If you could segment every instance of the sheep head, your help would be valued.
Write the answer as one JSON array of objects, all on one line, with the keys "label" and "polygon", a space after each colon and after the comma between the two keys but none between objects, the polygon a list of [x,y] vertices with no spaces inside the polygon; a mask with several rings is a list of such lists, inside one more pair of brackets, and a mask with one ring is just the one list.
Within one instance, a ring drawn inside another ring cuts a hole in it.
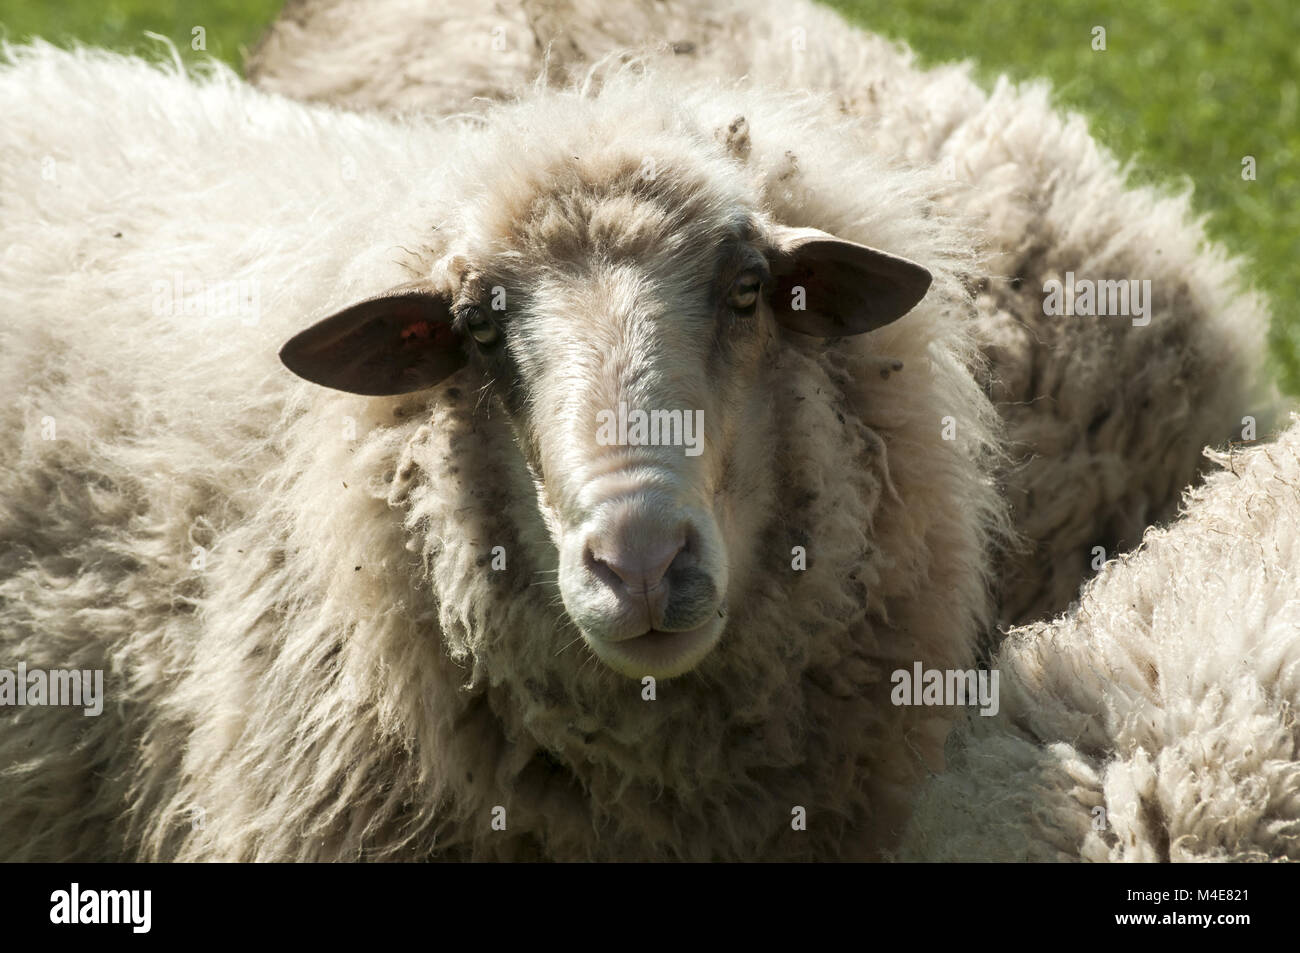
[{"label": "sheep head", "polygon": [[467,214],[463,237],[430,276],[342,310],[293,337],[280,353],[289,369],[316,384],[372,396],[426,389],[462,368],[487,382],[507,412],[537,491],[538,506],[558,553],[558,585],[565,609],[597,657],[625,676],[671,677],[692,669],[715,646],[725,627],[729,585],[748,568],[765,518],[754,483],[770,473],[774,435],[769,377],[779,363],[784,331],[829,338],[869,332],[905,314],[924,297],[931,275],[917,264],[810,228],[792,228],[768,221],[741,176],[716,173],[736,163],[714,152],[693,163],[686,149],[648,163],[644,156],[594,148],[586,157],[565,156],[521,179],[496,182]]}]

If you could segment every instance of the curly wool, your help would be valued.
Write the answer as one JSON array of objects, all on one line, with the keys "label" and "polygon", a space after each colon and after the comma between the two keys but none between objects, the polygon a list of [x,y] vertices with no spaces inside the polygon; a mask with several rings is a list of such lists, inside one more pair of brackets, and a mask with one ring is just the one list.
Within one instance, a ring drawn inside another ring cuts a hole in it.
[{"label": "curly wool", "polygon": [[[390,120],[295,103],[251,89],[218,65],[195,77],[111,54],[38,45],[6,49],[0,72],[0,204],[0,382],[0,439],[11,449],[0,469],[0,667],[103,669],[107,700],[100,718],[57,707],[0,707],[0,855],[9,860],[200,859],[867,858],[896,843],[916,784],[938,763],[952,711],[890,706],[888,672],[919,658],[939,667],[969,667],[978,634],[991,624],[986,554],[1005,518],[990,474],[996,415],[974,378],[967,229],[939,206],[943,182],[889,165],[822,100],[621,74],[590,94],[540,92],[471,121]],[[512,184],[573,155],[587,169],[649,150],[698,162],[725,195],[746,193],[774,219],[908,254],[936,275],[923,305],[880,332],[831,344],[785,339],[769,373],[779,424],[771,435],[770,520],[719,647],[691,674],[659,684],[657,700],[579,652],[553,590],[533,584],[557,559],[506,416],[467,370],[426,393],[361,399],[293,379],[275,360],[280,343],[316,318],[427,270]],[[258,282],[260,319],[248,322],[158,304],[172,278]],[[743,114],[753,139],[742,163],[715,134]],[[483,568],[498,544],[510,553],[507,571]],[[808,548],[807,571],[791,571],[793,546]],[[958,440],[942,439],[942,418],[954,418]]]},{"label": "curly wool", "polygon": [[1167,528],[1148,531],[1140,550],[1107,564],[1068,617],[1010,632],[995,663],[1001,674],[1002,706],[996,717],[970,717],[949,740],[949,769],[926,785],[898,856],[908,861],[1226,861],[1300,859],[1300,599],[1300,417],[1290,427],[1274,442],[1210,456],[1223,469],[1187,494],[1183,517]]},{"label": "curly wool", "polygon": [[[1278,403],[1263,367],[1269,310],[1263,298],[1242,288],[1238,266],[1209,241],[1186,196],[1126,185],[1124,168],[1090,136],[1084,119],[1053,109],[1046,85],[999,82],[990,93],[978,87],[965,64],[920,70],[908,50],[848,25],[838,14],[803,0],[444,0],[299,0],[290,4],[250,58],[248,74],[262,88],[354,108],[451,114],[478,111],[485,100],[512,98],[533,82],[598,84],[607,71],[633,55],[678,75],[741,79],[781,88],[823,90],[845,114],[857,117],[877,152],[943,170],[956,186],[944,202],[980,230],[985,257],[967,276],[977,295],[976,332],[989,369],[981,378],[1004,420],[1011,455],[1000,476],[1021,542],[1001,557],[1001,623],[1024,624],[1065,610],[1090,572],[1097,546],[1110,557],[1137,544],[1147,526],[1173,518],[1181,492],[1201,472],[1203,447],[1241,439],[1246,416],[1264,433]],[[1151,323],[1135,327],[1130,316],[1055,317],[1044,313],[1045,284],[1069,273],[1091,280],[1150,280]]]}]

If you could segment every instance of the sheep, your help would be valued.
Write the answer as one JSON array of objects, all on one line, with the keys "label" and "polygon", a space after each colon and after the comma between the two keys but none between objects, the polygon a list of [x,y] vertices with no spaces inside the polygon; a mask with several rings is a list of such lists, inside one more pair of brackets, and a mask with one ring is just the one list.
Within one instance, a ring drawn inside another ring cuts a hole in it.
[{"label": "sheep", "polygon": [[[1124,169],[1091,138],[1084,119],[1055,110],[1044,83],[1016,86],[1002,78],[987,94],[972,80],[967,64],[918,69],[910,51],[846,24],[836,13],[803,0],[443,0],[312,0],[289,5],[249,59],[248,74],[262,88],[354,108],[462,113],[480,108],[479,98],[510,99],[531,81],[598,83],[606,64],[637,55],[676,73],[827,92],[869,131],[874,148],[913,165],[937,166],[956,186],[945,202],[979,226],[985,256],[968,278],[977,295],[976,332],[988,368],[980,374],[1004,421],[1011,454],[998,476],[1013,508],[1020,544],[1004,550],[999,568],[1001,625],[1023,624],[1064,611],[1096,564],[1135,545],[1147,526],[1173,517],[1181,492],[1201,471],[1201,448],[1267,432],[1279,403],[1263,365],[1268,309],[1262,297],[1241,288],[1239,270],[1190,213],[1189,198],[1126,185]],[[1104,316],[1065,303],[1078,278],[1078,289],[1107,288]],[[1121,292],[1148,292],[1139,309],[1136,295],[1124,311]],[[795,149],[792,164],[810,158],[806,149]]]},{"label": "sheep", "polygon": [[[987,552],[1010,527],[994,481],[997,415],[972,373],[969,228],[940,204],[944,182],[883,160],[826,100],[624,70],[593,92],[541,90],[463,121],[350,114],[257,91],[217,64],[193,75],[108,52],[6,46],[0,71],[0,248],[0,441],[0,669],[102,671],[102,714],[0,698],[0,856],[7,860],[797,859],[878,857],[898,842],[917,782],[937,767],[954,710],[893,707],[887,673],[915,659],[963,669],[993,617]],[[599,415],[619,408],[704,411],[701,448],[598,445]],[[786,197],[790,147],[800,148],[798,201]]]},{"label": "sheep", "polygon": [[1002,709],[995,717],[968,718],[949,743],[949,769],[931,780],[920,798],[899,855],[906,860],[1234,861],[1300,859],[1300,736],[1295,715],[1300,703],[1300,419],[1276,440],[1209,456],[1223,468],[1187,494],[1183,517],[1168,527],[1149,530],[1139,550],[1107,563],[1069,616],[1016,630],[1004,641],[999,658]]}]

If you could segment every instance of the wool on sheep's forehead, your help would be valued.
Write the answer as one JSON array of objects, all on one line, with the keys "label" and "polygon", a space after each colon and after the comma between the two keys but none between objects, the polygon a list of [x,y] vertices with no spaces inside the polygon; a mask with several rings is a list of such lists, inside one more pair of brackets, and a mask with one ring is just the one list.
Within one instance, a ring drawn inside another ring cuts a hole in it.
[{"label": "wool on sheep's forehead", "polygon": [[566,277],[580,280],[624,264],[654,285],[686,294],[711,289],[720,269],[763,266],[755,205],[704,169],[675,166],[658,167],[634,156],[618,155],[588,163],[577,157],[549,167],[526,182],[501,185],[484,194],[463,228],[475,240],[452,260],[462,282],[460,297],[466,303],[482,299],[488,291],[501,296],[492,305],[507,323],[519,310],[510,299],[526,299],[540,287]]},{"label": "wool on sheep's forehead", "polygon": [[531,172],[519,182],[495,182],[484,201],[475,232],[502,249],[542,255],[549,261],[563,263],[595,253],[652,260],[658,255],[742,229],[751,205],[731,173],[700,148],[695,155],[666,159],[651,153],[610,149],[586,157],[570,156]]}]

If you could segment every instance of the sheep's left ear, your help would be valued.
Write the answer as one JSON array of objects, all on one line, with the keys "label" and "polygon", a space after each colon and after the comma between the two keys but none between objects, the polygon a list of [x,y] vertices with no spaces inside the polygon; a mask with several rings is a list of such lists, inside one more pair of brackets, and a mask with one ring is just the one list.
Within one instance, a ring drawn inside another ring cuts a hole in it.
[{"label": "sheep's left ear", "polygon": [[358,394],[381,396],[407,393],[432,387],[467,363],[464,348],[452,325],[450,295],[425,282],[412,282],[352,306],[322,320],[292,337],[278,353],[283,364],[298,376],[323,386]]},{"label": "sheep's left ear", "polygon": [[862,334],[879,328],[905,315],[923,299],[932,281],[930,272],[919,264],[870,247],[843,240],[817,229],[778,226],[771,232],[775,250],[772,268],[775,284],[771,302],[776,319],[787,328],[811,336],[832,337]]}]

